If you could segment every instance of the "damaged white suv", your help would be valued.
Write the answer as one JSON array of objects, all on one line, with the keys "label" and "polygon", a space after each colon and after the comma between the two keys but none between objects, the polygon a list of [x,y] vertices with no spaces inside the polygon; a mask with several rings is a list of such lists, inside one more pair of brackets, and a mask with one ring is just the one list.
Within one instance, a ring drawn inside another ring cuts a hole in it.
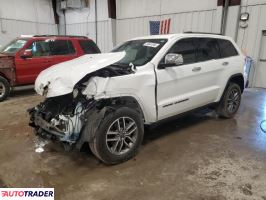
[{"label": "damaged white suv", "polygon": [[230,118],[235,114],[239,107],[242,93],[244,89],[244,57],[235,43],[228,37],[210,34],[183,33],[177,34],[141,37],[130,40],[115,48],[109,53],[86,55],[76,59],[56,65],[43,71],[36,80],[35,87],[38,94],[46,96],[44,102],[29,110],[31,118],[30,125],[35,128],[37,135],[50,139],[60,140],[65,146],[74,146],[80,149],[84,143],[88,143],[93,153],[104,162],[110,164],[119,163],[129,159],[135,155],[142,142],[144,131],[144,125],[148,125],[173,116],[205,106],[215,108],[219,116]]}]

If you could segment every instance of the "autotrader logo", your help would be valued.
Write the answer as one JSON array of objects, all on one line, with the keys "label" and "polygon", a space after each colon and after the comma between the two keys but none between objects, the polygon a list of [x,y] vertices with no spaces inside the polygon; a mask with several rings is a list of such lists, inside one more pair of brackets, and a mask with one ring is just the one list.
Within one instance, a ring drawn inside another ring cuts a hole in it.
[{"label": "autotrader logo", "polygon": [[54,188],[0,188],[0,200],[54,200]]}]

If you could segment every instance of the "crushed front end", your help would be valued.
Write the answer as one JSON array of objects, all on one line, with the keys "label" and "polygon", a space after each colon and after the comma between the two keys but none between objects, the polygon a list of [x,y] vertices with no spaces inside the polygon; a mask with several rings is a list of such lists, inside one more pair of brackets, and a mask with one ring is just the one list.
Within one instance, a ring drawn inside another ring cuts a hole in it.
[{"label": "crushed front end", "polygon": [[72,94],[68,94],[63,96],[47,98],[46,100],[35,107],[28,110],[30,117],[30,126],[34,127],[36,134],[44,138],[49,139],[57,140],[71,145],[75,143],[78,139],[80,135],[81,130],[85,122],[84,113],[94,106],[95,101],[86,99],[81,97],[76,100],[73,98]]},{"label": "crushed front end", "polygon": [[82,134],[83,131],[86,127],[91,126],[90,131],[94,133],[98,123],[99,123],[104,116],[105,109],[102,109],[113,101],[106,96],[106,88],[110,83],[111,78],[119,77],[135,73],[131,66],[127,66],[115,64],[118,60],[124,57],[125,53],[109,53],[107,54],[97,54],[84,56],[77,59],[56,65],[43,71],[38,77],[35,83],[35,89],[37,93],[47,97],[44,101],[35,107],[28,110],[30,117],[30,121],[29,125],[35,129],[36,134],[42,138],[56,140],[68,145],[78,144],[77,145],[80,149],[83,142],[89,142],[90,136]]},{"label": "crushed front end", "polygon": [[[48,97],[38,105],[28,110],[30,117],[30,121],[29,125],[34,128],[37,135],[43,138],[48,139],[56,140],[68,145],[72,145],[78,142],[81,136],[82,131],[88,120],[92,123],[97,117],[102,118],[101,114],[97,114],[92,120],[91,118],[93,111],[100,111],[105,106],[110,103],[108,99],[104,100],[100,98],[105,92],[105,88],[109,81],[110,77],[121,76],[127,74],[133,73],[130,67],[128,68],[121,68],[120,66],[112,65],[102,69],[98,70],[82,78],[74,87],[73,91],[70,93],[53,97]],[[47,94],[47,91],[50,85],[43,87],[43,95]]]}]

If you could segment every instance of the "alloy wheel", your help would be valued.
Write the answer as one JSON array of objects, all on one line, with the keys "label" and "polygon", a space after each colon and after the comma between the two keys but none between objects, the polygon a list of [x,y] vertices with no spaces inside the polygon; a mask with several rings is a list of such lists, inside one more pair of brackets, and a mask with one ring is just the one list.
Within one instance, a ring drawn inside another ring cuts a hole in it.
[{"label": "alloy wheel", "polygon": [[121,155],[126,153],[133,148],[134,144],[136,143],[138,131],[138,128],[135,121],[132,118],[128,117],[121,117],[117,119],[109,126],[106,136],[106,144],[109,151],[113,154],[117,155]]},{"label": "alloy wheel", "polygon": [[234,113],[238,108],[240,103],[240,94],[238,90],[236,89],[232,89],[230,92],[230,93],[228,97],[227,104],[227,108],[230,113]]}]

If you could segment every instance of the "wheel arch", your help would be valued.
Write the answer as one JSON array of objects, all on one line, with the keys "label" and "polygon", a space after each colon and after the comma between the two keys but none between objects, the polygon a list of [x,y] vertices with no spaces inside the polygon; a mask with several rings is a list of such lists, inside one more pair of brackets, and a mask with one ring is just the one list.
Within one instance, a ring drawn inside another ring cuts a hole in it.
[{"label": "wheel arch", "polygon": [[243,93],[245,87],[244,84],[244,78],[243,74],[239,73],[237,74],[235,74],[231,76],[227,82],[227,84],[225,88],[226,89],[229,85],[231,83],[235,83],[239,85],[242,93]]},{"label": "wheel arch", "polygon": [[214,102],[219,102],[222,98],[224,95],[226,90],[230,84],[231,83],[235,83],[239,85],[241,90],[241,93],[243,93],[244,89],[244,78],[243,74],[239,73],[235,74],[234,74],[230,76],[225,84],[225,86],[219,95],[216,101]]},{"label": "wheel arch", "polygon": [[105,99],[101,99],[99,100],[102,105],[105,106],[111,107],[115,108],[123,106],[131,108],[137,110],[141,115],[144,121],[145,121],[145,118],[144,113],[141,106],[139,102],[135,97],[131,96],[121,96],[119,97],[114,97]]},{"label": "wheel arch", "polygon": [[11,84],[11,81],[4,73],[0,72],[0,77],[1,77],[5,79]]},{"label": "wheel arch", "polygon": [[95,133],[106,114],[120,107],[128,107],[133,109],[140,113],[141,116],[144,124],[145,120],[144,114],[140,105],[136,98],[135,98],[131,96],[122,96],[120,97],[105,98],[97,100],[97,104],[96,104],[95,108],[91,109],[86,115],[85,120],[85,122],[88,121],[92,122],[88,124],[88,123],[84,125],[83,129],[81,131],[79,140],[77,142],[76,146],[79,150],[80,149],[87,143],[93,142],[92,141],[95,136]]}]

